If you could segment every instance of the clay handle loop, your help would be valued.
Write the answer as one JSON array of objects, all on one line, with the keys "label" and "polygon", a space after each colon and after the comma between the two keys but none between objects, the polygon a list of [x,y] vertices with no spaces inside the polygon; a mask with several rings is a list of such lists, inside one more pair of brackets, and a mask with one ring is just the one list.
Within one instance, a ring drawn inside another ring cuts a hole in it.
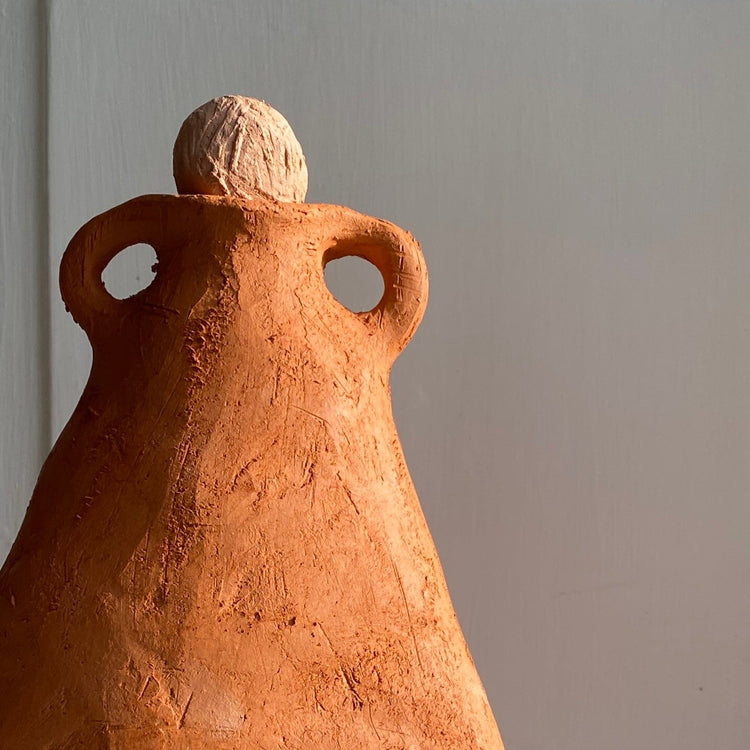
[{"label": "clay handle loop", "polygon": [[339,230],[331,235],[323,253],[323,265],[332,260],[350,256],[360,257],[370,262],[378,268],[384,280],[384,293],[379,303],[369,312],[353,313],[373,332],[379,334],[393,359],[400,353],[412,337],[422,318],[427,303],[428,281],[426,266],[419,244],[411,234],[390,223],[352,212]]},{"label": "clay handle loop", "polygon": [[159,260],[170,245],[166,240],[167,218],[166,214],[168,206],[163,196],[143,196],[131,200],[95,217],[85,224],[72,238],[62,258],[59,277],[62,296],[66,306],[75,320],[86,332],[92,341],[112,326],[112,321],[121,319],[132,303],[131,299],[119,300],[108,294],[102,280],[102,273],[108,264],[119,252],[132,245],[143,242],[152,245]]}]

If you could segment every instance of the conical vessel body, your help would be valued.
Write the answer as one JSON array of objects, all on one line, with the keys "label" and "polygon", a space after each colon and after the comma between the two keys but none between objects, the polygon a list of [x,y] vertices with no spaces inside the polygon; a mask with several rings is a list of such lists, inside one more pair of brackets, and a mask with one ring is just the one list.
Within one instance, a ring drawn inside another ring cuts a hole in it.
[{"label": "conical vessel body", "polygon": [[[61,286],[66,305],[90,338],[94,354],[91,375],[77,408],[44,466],[22,527],[0,575],[0,735],[3,748],[227,748],[360,748],[500,750],[502,742],[453,610],[438,559],[404,460],[390,409],[389,369],[422,318],[427,296],[427,275],[419,246],[411,236],[390,224],[341,207],[205,196],[143,196],[92,219],[71,241],[62,263]],[[322,269],[328,259],[355,254],[375,263],[385,279],[385,296],[374,310],[356,315],[339,304],[326,288]],[[115,253],[136,242],[151,243],[158,255],[154,283],[132,298],[116,301],[102,287],[101,272]]]}]

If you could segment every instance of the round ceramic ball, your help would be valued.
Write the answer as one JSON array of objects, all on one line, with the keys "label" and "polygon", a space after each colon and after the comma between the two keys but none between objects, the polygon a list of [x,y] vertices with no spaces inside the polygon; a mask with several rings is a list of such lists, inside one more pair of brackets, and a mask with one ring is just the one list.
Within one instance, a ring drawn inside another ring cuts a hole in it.
[{"label": "round ceramic ball", "polygon": [[190,114],[182,125],[174,145],[173,160],[174,176],[178,192],[184,194],[232,195],[247,199],[263,196],[286,202],[304,202],[308,180],[306,163],[302,149],[286,119],[277,111],[261,100],[239,96],[222,96],[205,103]]}]

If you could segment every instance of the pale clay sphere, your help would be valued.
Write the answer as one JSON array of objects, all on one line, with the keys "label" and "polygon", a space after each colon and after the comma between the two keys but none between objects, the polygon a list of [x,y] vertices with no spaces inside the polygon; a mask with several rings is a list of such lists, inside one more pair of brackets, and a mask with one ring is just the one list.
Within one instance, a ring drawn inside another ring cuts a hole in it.
[{"label": "pale clay sphere", "polygon": [[248,199],[260,196],[270,197],[283,202],[304,202],[308,180],[306,163],[302,149],[286,119],[277,111],[261,100],[239,96],[224,96],[209,101],[192,112],[183,123],[174,145],[173,164],[175,183],[180,194],[230,195]]}]

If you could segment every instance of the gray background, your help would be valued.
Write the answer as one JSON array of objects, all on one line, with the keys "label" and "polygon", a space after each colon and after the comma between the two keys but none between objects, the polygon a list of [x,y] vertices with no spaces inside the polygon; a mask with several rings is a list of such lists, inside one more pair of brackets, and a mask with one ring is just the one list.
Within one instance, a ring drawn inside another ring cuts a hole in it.
[{"label": "gray background", "polygon": [[[61,307],[56,280],[60,255],[75,230],[91,216],[140,193],[171,192],[171,145],[183,117],[208,98],[234,92],[265,99],[288,117],[306,151],[310,175],[308,200],[346,204],[405,226],[421,240],[431,275],[431,300],[424,323],[393,371],[394,409],[406,456],[445,569],[453,599],[509,750],[746,749],[750,729],[750,3],[734,2],[380,0],[360,3],[341,0],[128,0],[57,0],[44,5],[26,0],[0,0],[0,411],[0,557],[15,537],[39,467],[80,393],[91,360],[86,339]],[[145,278],[148,262],[125,257],[115,276]]]}]

